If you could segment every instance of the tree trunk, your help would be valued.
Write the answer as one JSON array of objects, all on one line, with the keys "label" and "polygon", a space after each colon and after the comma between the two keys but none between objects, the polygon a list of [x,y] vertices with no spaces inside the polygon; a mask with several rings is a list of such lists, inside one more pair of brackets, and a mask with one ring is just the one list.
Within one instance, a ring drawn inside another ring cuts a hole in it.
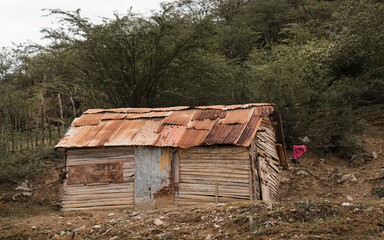
[{"label": "tree trunk", "polygon": [[72,104],[73,110],[74,118],[76,118],[76,110],[74,102],[72,96],[70,96],[70,99]]}]

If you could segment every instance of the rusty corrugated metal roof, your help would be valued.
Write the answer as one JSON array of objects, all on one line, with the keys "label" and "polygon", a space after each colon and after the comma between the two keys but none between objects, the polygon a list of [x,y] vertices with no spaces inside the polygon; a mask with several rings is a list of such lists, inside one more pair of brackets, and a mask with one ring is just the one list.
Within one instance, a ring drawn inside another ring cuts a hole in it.
[{"label": "rusty corrugated metal roof", "polygon": [[186,110],[182,111],[177,111],[173,112],[167,117],[163,120],[164,125],[165,124],[174,125],[187,125],[191,120],[195,113],[195,110]]},{"label": "rusty corrugated metal roof", "polygon": [[254,111],[254,108],[249,108],[245,109],[239,109],[228,111],[227,112],[227,116],[219,122],[222,124],[233,124],[237,123],[240,124],[244,124],[248,123]]},{"label": "rusty corrugated metal roof", "polygon": [[223,124],[215,124],[203,142],[204,145],[225,144],[232,144],[236,145],[237,141],[240,137],[243,131],[246,126],[245,124],[229,124],[231,125]]},{"label": "rusty corrugated metal roof", "polygon": [[213,120],[207,119],[203,119],[205,120],[193,120],[188,123],[187,128],[188,129],[206,130],[210,130],[217,121],[217,119]]},{"label": "rusty corrugated metal roof", "polygon": [[226,106],[222,105],[193,107],[182,106],[178,107],[160,108],[128,108],[106,109],[92,109],[88,110],[79,118],[75,119],[69,130],[56,147],[65,148],[100,147],[115,146],[161,146],[187,148],[196,146],[220,144],[226,144],[242,146],[249,146],[252,138],[255,134],[262,118],[270,114],[274,111],[274,106],[270,104],[246,104],[244,105],[232,105]]},{"label": "rusty corrugated metal roof", "polygon": [[227,113],[226,111],[222,110],[216,110],[208,109],[206,110],[198,110],[194,116],[193,116],[192,120],[202,120],[206,119],[215,120],[218,118],[222,119],[226,117]]},{"label": "rusty corrugated metal roof", "polygon": [[181,138],[186,129],[186,126],[174,125],[165,125],[159,134],[158,138],[154,144],[156,146],[167,146],[172,147],[176,145],[175,143]]},{"label": "rusty corrugated metal roof", "polygon": [[201,144],[207,136],[209,134],[209,130],[202,130],[190,129],[186,129],[183,134],[181,138],[179,138],[177,143],[176,144],[178,147],[183,148],[188,148],[201,145]]},{"label": "rusty corrugated metal roof", "polygon": [[247,146],[250,144],[252,137],[253,136],[254,136],[261,122],[262,118],[254,114],[251,118],[248,123],[237,142],[237,144],[243,146]]}]

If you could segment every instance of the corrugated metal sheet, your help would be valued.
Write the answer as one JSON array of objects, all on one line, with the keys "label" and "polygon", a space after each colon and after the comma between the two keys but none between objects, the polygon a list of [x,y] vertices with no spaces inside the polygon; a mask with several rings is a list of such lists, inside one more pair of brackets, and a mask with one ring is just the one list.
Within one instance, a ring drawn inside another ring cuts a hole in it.
[{"label": "corrugated metal sheet", "polygon": [[148,112],[146,113],[131,113],[126,116],[126,119],[132,119],[149,118],[163,118],[171,114],[171,112]]},{"label": "corrugated metal sheet", "polygon": [[255,134],[261,122],[262,118],[256,115],[252,115],[252,116],[248,123],[237,142],[237,145],[243,146],[247,146],[250,145],[252,138]]},{"label": "corrugated metal sheet", "polygon": [[131,108],[127,110],[127,113],[144,113],[151,112],[152,109],[150,108]]},{"label": "corrugated metal sheet", "polygon": [[263,104],[248,104],[244,105],[235,105],[225,106],[221,105],[190,108],[192,107],[148,108],[134,108],[100,109],[89,110],[79,118],[75,119],[70,129],[56,147],[67,148],[122,146],[160,146],[188,148],[196,146],[219,144],[229,144],[241,146],[249,146],[250,142],[256,131],[263,116],[271,114],[274,110],[273,105]]},{"label": "corrugated metal sheet", "polygon": [[233,124],[229,125],[223,124],[215,124],[212,129],[209,133],[206,138],[203,142],[204,145],[225,144],[232,144],[236,145],[237,140],[238,140],[242,133],[246,125],[244,124]]},{"label": "corrugated metal sheet", "polygon": [[184,134],[178,140],[175,145],[181,148],[188,148],[201,145],[201,144],[207,136],[209,134],[209,130],[202,130],[190,129],[186,129],[184,132]]},{"label": "corrugated metal sheet", "polygon": [[107,109],[103,110],[106,112],[115,113],[125,113],[132,108],[115,108],[113,109]]},{"label": "corrugated metal sheet", "polygon": [[159,135],[156,131],[162,124],[162,119],[156,118],[152,119],[146,119],[143,124],[142,126],[137,133],[133,138],[131,142],[131,145],[144,146],[154,146],[155,142],[159,136]]},{"label": "corrugated metal sheet", "polygon": [[156,112],[159,111],[167,111],[165,112],[172,111],[177,111],[189,109],[191,107],[185,106],[175,106],[177,107],[172,107],[158,108],[154,108],[151,110]]},{"label": "corrugated metal sheet", "polygon": [[220,122],[220,123],[225,124],[236,124],[234,123],[244,124],[248,123],[251,117],[253,112],[254,112],[254,108],[249,108],[247,109],[239,109],[228,111],[227,112],[227,116],[223,119]]},{"label": "corrugated metal sheet", "polygon": [[141,120],[128,120],[122,121],[122,124],[119,130],[114,132],[111,129],[110,134],[111,135],[112,135],[110,139],[107,143],[103,144],[106,146],[128,146],[133,145],[132,142],[133,137],[135,136],[140,129],[144,122],[144,120],[139,119]]},{"label": "corrugated metal sheet", "polygon": [[195,110],[186,110],[182,111],[177,111],[173,112],[167,117],[163,120],[164,125],[165,124],[176,125],[187,125],[191,120],[195,113]]},{"label": "corrugated metal sheet", "polygon": [[128,114],[120,113],[105,113],[102,118],[101,120],[103,121],[106,120],[116,120],[125,118],[127,115]]},{"label": "corrugated metal sheet", "polygon": [[227,113],[226,111],[222,110],[198,110],[195,114],[192,120],[202,120],[207,119],[214,120],[218,118],[222,119],[226,117]]},{"label": "corrugated metal sheet", "polygon": [[212,129],[213,125],[218,121],[216,120],[205,119],[203,120],[193,120],[188,123],[187,128],[188,129],[206,130],[208,130]]},{"label": "corrugated metal sheet", "polygon": [[86,114],[88,115],[83,115],[78,118],[77,118],[73,121],[72,126],[76,127],[88,125],[96,125],[100,122],[104,115],[105,114]]},{"label": "corrugated metal sheet", "polygon": [[209,106],[198,106],[194,108],[199,109],[207,110],[209,109],[216,110],[226,110],[224,109],[228,106],[222,105],[213,105]]},{"label": "corrugated metal sheet", "polygon": [[158,138],[154,144],[156,146],[170,146],[168,147],[176,146],[176,144],[175,144],[181,137],[186,129],[186,126],[174,125],[165,125],[159,135]]},{"label": "corrugated metal sheet", "polygon": [[89,109],[82,114],[92,114],[101,113],[105,111],[105,109]]}]

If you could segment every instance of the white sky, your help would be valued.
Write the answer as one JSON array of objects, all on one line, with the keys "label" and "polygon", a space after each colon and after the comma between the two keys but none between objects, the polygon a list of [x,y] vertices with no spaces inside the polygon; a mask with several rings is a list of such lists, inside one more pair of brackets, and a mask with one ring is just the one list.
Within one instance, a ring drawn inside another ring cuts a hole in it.
[{"label": "white sky", "polygon": [[102,17],[112,18],[115,10],[120,14],[124,14],[132,7],[134,12],[140,12],[146,15],[150,15],[150,10],[160,10],[160,3],[165,0],[0,0],[0,47],[11,47],[13,43],[22,43],[28,40],[42,44],[44,44],[40,30],[44,27],[54,27],[57,22],[54,17],[42,17],[49,12],[41,10],[43,9],[59,9],[67,11],[72,11],[80,8],[82,17],[87,17],[96,22]]}]

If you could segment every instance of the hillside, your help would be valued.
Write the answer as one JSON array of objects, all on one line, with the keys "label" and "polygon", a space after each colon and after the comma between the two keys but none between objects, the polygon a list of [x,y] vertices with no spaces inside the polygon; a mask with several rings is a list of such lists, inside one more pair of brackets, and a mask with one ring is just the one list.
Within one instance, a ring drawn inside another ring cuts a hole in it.
[{"label": "hillside", "polygon": [[[161,239],[228,239],[261,238],[290,239],[297,236],[298,239],[331,239],[345,237],[351,240],[366,237],[379,238],[384,236],[384,203],[379,197],[384,197],[383,191],[384,183],[384,135],[383,126],[380,124],[364,134],[366,154],[354,157],[354,161],[330,157],[321,158],[311,152],[306,153],[299,160],[299,164],[291,164],[288,170],[283,171],[279,202],[275,203],[252,202],[248,203],[212,204],[202,205],[190,208],[180,208],[160,209],[148,212],[138,212],[128,209],[88,212],[59,212],[59,205],[62,188],[60,184],[60,163],[51,163],[43,175],[34,179],[30,179],[27,186],[34,189],[32,196],[20,196],[20,191],[13,190],[24,181],[11,185],[1,185],[0,190],[1,197],[0,212],[0,239],[26,238],[39,239],[44,238],[71,239],[75,235],[77,239],[96,238],[101,239],[138,238]],[[375,158],[371,152],[377,153]]]}]

